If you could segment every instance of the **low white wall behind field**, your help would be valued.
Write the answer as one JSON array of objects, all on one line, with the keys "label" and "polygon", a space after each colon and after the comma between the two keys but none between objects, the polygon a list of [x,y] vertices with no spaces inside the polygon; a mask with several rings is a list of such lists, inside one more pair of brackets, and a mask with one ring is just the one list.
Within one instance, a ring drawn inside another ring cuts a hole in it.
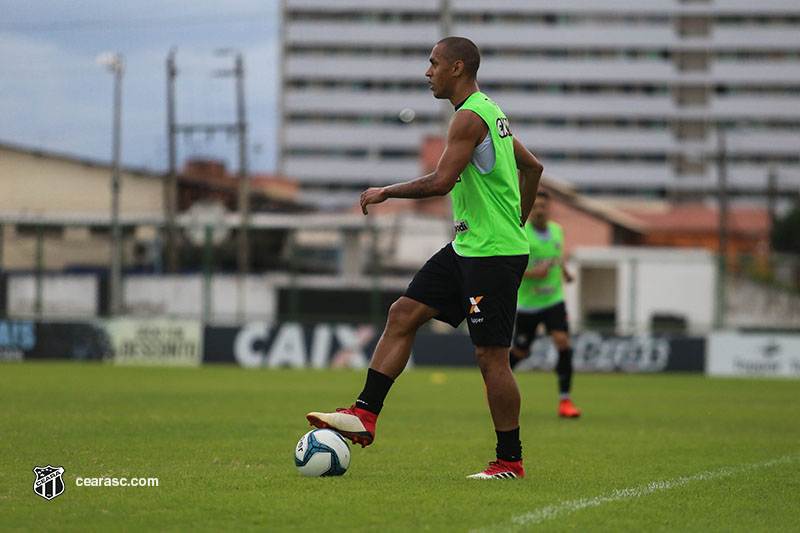
[{"label": "low white wall behind field", "polygon": [[732,277],[727,280],[726,293],[726,323],[731,327],[790,328],[796,330],[800,329],[800,294],[739,277]]},{"label": "low white wall behind field", "polygon": [[649,324],[654,315],[680,315],[686,318],[690,329],[700,331],[711,329],[714,323],[716,294],[716,267],[712,262],[676,263],[643,262],[639,267],[636,278],[635,301],[633,313],[637,323]]},{"label": "low white wall behind field", "polygon": [[[82,275],[60,275],[56,276],[48,275],[42,277],[41,296],[42,307],[41,314],[45,316],[56,316],[76,318],[94,317],[97,313],[98,289],[98,281],[96,276],[91,274]],[[25,317],[31,317],[36,315],[36,275],[12,275],[8,279],[7,310],[8,316]]]},{"label": "low white wall behind field", "polygon": [[[150,315],[195,318],[203,317],[203,304],[204,283],[203,275],[161,276],[145,275],[127,277],[124,281],[124,305],[126,313],[136,316],[145,316]],[[241,320],[256,320],[273,319],[277,313],[277,293],[273,280],[268,276],[246,276],[240,286],[236,275],[218,275],[211,278],[209,320],[213,322],[237,322]]]},{"label": "low white wall behind field", "polygon": [[576,280],[578,301],[575,310],[578,317],[585,317],[586,311],[595,310],[616,309],[617,333],[631,333],[649,330],[654,315],[673,315],[683,317],[690,331],[701,332],[710,330],[714,324],[716,297],[716,267],[713,256],[705,250],[681,250],[641,247],[583,247],[575,250],[571,263],[575,265],[573,269],[578,275]]},{"label": "low white wall behind field", "polygon": [[[673,254],[654,256],[652,252],[597,252],[580,250],[568,266],[576,278],[574,283],[565,285],[565,300],[573,329],[580,330],[587,311],[616,309],[619,334],[648,330],[654,315],[677,315],[686,318],[690,331],[699,333],[711,330],[714,326],[716,299],[716,266],[710,257]],[[204,319],[204,280],[201,274],[189,275],[130,275],[123,279],[123,306],[125,315],[134,317]],[[278,290],[292,286],[291,276],[284,274],[248,275],[240,285],[236,275],[218,275],[211,278],[209,322],[219,324],[238,324],[254,321],[274,321],[278,316]],[[770,327],[797,328],[800,324],[800,296],[777,288],[738,278],[730,278],[726,287],[726,324],[731,327]],[[93,274],[48,275],[42,276],[40,317],[51,320],[87,319],[98,316],[100,278]],[[29,274],[13,274],[8,277],[5,307],[8,318],[31,318],[36,316],[36,276]],[[375,282],[372,278],[345,279],[337,276],[300,276],[294,282],[301,288],[370,290]],[[385,289],[402,291],[408,282],[407,275],[393,278],[381,278],[378,283]]]},{"label": "low white wall behind field", "polygon": [[[123,313],[130,316],[186,318],[203,319],[203,278],[200,274],[175,276],[165,275],[137,275],[125,276],[123,280]],[[277,314],[277,290],[274,276],[247,276],[240,286],[235,275],[217,275],[211,279],[209,321],[219,323],[235,323],[254,320],[273,320]],[[63,320],[98,317],[99,277],[92,274],[81,275],[47,275],[42,278],[41,306],[41,316],[50,319]],[[32,275],[10,275],[8,281],[8,292],[6,302],[7,316],[12,317],[36,317],[36,277]]]}]

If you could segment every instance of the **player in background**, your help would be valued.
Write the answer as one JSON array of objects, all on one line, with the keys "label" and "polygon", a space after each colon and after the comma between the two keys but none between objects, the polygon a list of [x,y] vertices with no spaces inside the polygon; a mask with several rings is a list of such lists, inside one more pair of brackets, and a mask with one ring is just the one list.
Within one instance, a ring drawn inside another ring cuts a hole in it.
[{"label": "player in background", "polygon": [[331,413],[311,412],[306,417],[316,427],[330,427],[363,447],[373,442],[376,422],[390,387],[405,368],[418,328],[433,317],[456,327],[466,318],[484,383],[497,438],[496,457],[486,470],[468,477],[486,479],[524,478],[519,422],[520,395],[508,358],[519,285],[528,261],[529,246],[522,226],[534,202],[543,166],[512,134],[507,118],[498,106],[479,90],[476,77],[481,55],[472,41],[459,37],[447,37],[434,46],[426,75],[435,98],[449,100],[456,110],[448,129],[445,149],[433,173],[408,182],[368,189],[361,196],[362,211],[366,216],[368,206],[393,198],[421,198],[451,194],[455,221],[456,237],[427,261],[414,277],[404,294],[390,308],[385,329],[375,349],[363,390],[352,407]]},{"label": "player in background", "polygon": [[536,336],[537,327],[543,322],[558,352],[558,361],[556,368],[560,397],[558,416],[568,418],[578,418],[581,412],[571,402],[570,395],[573,366],[572,362],[573,352],[570,341],[567,314],[564,300],[562,280],[570,283],[573,278],[563,263],[563,232],[560,225],[550,220],[550,195],[544,191],[539,191],[529,220],[524,229],[530,245],[529,263],[519,289],[518,304],[513,344],[509,354],[512,369],[523,359],[530,355],[530,347]]}]

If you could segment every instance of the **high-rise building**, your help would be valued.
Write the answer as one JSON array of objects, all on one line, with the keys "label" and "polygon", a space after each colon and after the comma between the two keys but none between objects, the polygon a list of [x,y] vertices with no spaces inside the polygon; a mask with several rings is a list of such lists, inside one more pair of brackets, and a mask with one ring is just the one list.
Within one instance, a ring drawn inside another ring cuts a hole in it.
[{"label": "high-rise building", "polygon": [[[544,162],[547,171],[586,192],[674,197],[707,195],[717,188],[718,131],[723,131],[728,182],[734,195],[764,194],[769,171],[777,175],[778,189],[788,195],[800,191],[800,2],[796,0],[505,0],[499,3],[482,0],[284,0],[283,80],[280,170],[323,191],[415,178],[419,173],[419,148],[425,136],[441,135],[452,109],[431,96],[424,74],[432,45],[445,34],[468,36],[483,52],[478,84],[507,112],[514,133]],[[415,110],[415,120],[406,124],[397,116],[404,107]]]}]

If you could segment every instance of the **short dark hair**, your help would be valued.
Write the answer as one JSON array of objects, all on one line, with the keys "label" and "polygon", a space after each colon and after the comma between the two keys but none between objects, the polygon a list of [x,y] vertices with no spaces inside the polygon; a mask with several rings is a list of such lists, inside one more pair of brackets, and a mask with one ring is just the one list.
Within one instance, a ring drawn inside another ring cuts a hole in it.
[{"label": "short dark hair", "polygon": [[540,197],[550,200],[551,198],[550,194],[545,190],[538,190],[536,196],[537,198]]},{"label": "short dark hair", "polygon": [[476,77],[480,64],[480,53],[478,48],[475,43],[468,39],[463,37],[451,36],[440,40],[437,44],[442,45],[442,51],[444,55],[450,63],[460,60],[464,63],[465,72],[472,77]]}]

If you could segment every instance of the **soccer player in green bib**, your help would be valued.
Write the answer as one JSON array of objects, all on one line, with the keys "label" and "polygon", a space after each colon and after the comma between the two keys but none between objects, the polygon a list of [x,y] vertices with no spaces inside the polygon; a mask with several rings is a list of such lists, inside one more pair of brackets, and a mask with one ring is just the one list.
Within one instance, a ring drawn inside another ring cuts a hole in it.
[{"label": "soccer player in green bib", "polygon": [[517,315],[512,348],[509,355],[512,369],[519,361],[529,356],[531,343],[535,340],[537,327],[543,322],[558,352],[557,372],[560,398],[558,413],[561,418],[576,418],[580,416],[580,411],[575,407],[570,398],[571,383],[573,371],[572,359],[573,355],[569,335],[567,315],[563,293],[562,279],[568,282],[572,281],[572,276],[563,264],[563,232],[561,226],[549,219],[550,196],[544,191],[539,191],[530,218],[525,228],[530,247],[529,265],[524,274],[519,290]]},{"label": "soccer player in green bib", "polygon": [[380,203],[389,198],[422,198],[451,194],[456,237],[427,261],[417,273],[404,293],[390,308],[385,329],[375,349],[363,390],[352,407],[331,413],[311,412],[306,417],[313,426],[334,429],[355,443],[365,446],[374,442],[376,422],[390,387],[406,367],[418,328],[431,319],[438,319],[456,327],[466,319],[485,387],[497,439],[496,458],[484,471],[467,477],[481,479],[507,479],[524,477],[519,421],[520,395],[509,361],[508,351],[511,344],[518,288],[528,262],[529,246],[523,225],[534,202],[543,167],[512,133],[508,119],[497,104],[479,90],[477,79],[480,55],[475,43],[463,37],[447,37],[435,45],[429,57],[430,65],[426,73],[434,97],[449,100],[455,110],[448,129],[446,145],[435,172],[411,181],[367,189],[361,196],[362,211],[366,215],[370,204]]}]

